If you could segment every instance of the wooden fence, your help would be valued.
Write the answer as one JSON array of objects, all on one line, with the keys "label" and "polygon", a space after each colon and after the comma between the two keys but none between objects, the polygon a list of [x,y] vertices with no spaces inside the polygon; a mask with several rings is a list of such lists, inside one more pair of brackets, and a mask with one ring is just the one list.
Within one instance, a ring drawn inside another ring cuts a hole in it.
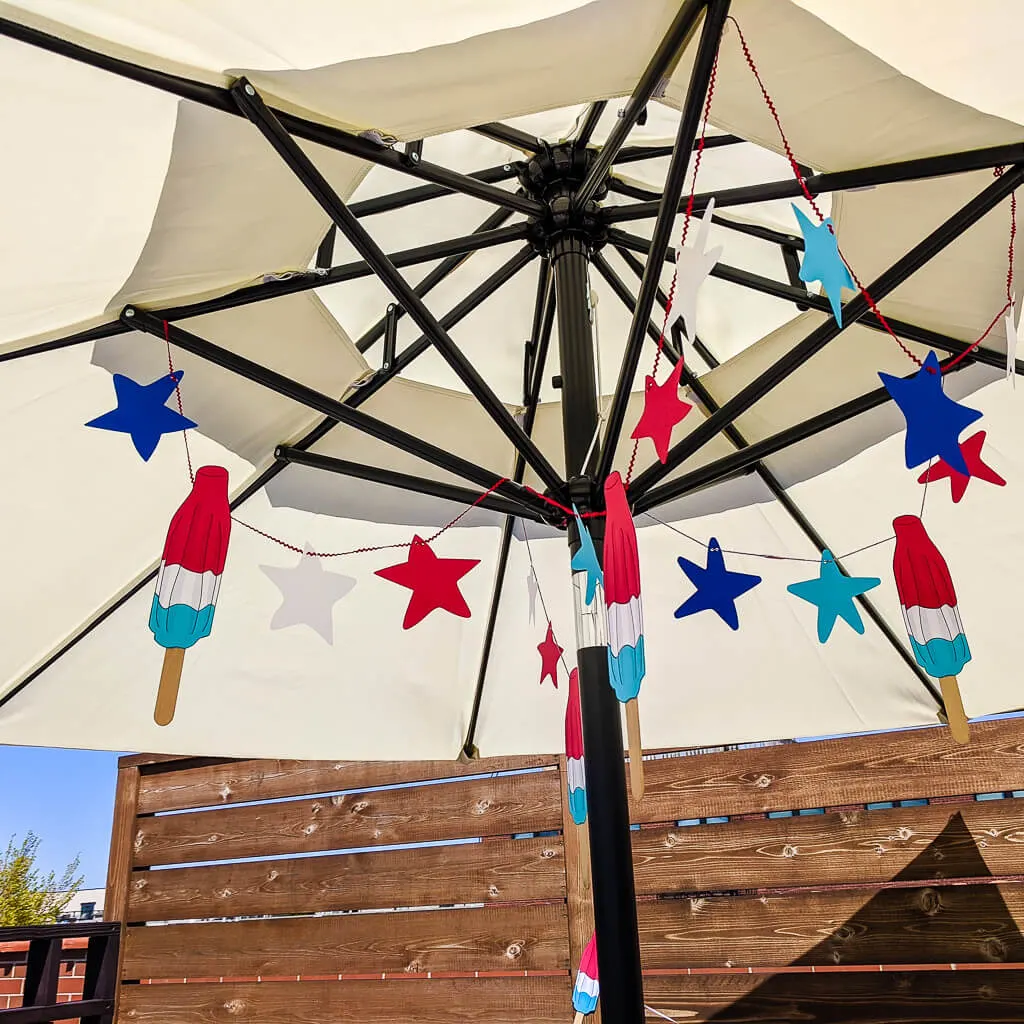
[{"label": "wooden fence", "polygon": [[[157,1024],[347,1022],[363,1024],[542,1024],[571,1021],[571,973],[593,925],[587,870],[580,857],[580,837],[564,806],[564,761],[545,756],[465,764],[185,760],[138,757],[121,761],[106,913],[124,924],[118,1020]],[[634,855],[648,1019],[736,1021],[866,1022],[917,1021],[999,1022],[1024,1021],[1024,720],[976,724],[969,747],[953,745],[945,728],[646,760],[646,798],[633,809]]]}]

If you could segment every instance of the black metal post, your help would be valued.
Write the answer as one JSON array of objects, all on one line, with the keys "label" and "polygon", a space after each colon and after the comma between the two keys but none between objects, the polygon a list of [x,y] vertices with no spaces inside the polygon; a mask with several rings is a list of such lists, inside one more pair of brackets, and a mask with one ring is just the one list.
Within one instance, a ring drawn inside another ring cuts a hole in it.
[{"label": "black metal post", "polygon": [[608,416],[598,473],[599,479],[604,479],[610,471],[630,396],[639,359],[662,270],[662,255],[668,247],[685,178],[691,150],[698,130],[721,37],[731,0],[710,0],[707,6],[696,58],[691,74],[659,211],[652,235],[651,252],[638,295],[637,305],[624,351],[617,383]]},{"label": "black metal post", "polygon": [[[861,293],[843,306],[843,323],[841,327],[832,317],[812,331],[771,366],[748,384],[686,437],[671,448],[666,463],[651,466],[635,479],[630,489],[630,498],[634,501],[675,470],[742,414],[844,330],[870,312],[870,305]],[[990,211],[1024,181],[1024,163],[1011,167],[868,285],[867,290],[875,302],[879,302]]]},{"label": "black metal post", "polygon": [[[602,598],[595,598],[594,612],[580,606],[579,589],[575,586],[578,657],[587,787],[595,921],[597,938],[602,1019],[609,1024],[641,1024],[645,1019],[620,705],[610,684]],[[599,418],[592,332],[587,296],[587,252],[584,240],[567,234],[554,239],[551,256],[555,275],[562,387],[562,405],[566,471],[573,499],[582,513],[594,507],[597,498],[593,479],[583,474]],[[588,523],[599,559],[603,548],[603,518],[589,519]],[[575,552],[581,544],[577,529],[571,524],[569,530],[570,551]]]}]

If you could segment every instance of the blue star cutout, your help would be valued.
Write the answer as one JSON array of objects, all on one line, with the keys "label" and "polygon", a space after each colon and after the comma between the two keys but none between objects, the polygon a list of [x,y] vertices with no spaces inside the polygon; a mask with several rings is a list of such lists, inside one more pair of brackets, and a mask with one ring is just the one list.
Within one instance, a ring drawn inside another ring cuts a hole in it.
[{"label": "blue star cutout", "polygon": [[166,402],[174,392],[183,375],[183,371],[177,370],[147,385],[141,385],[123,375],[114,373],[113,378],[117,408],[90,421],[85,426],[129,434],[138,453],[147,462],[152,455],[162,435],[195,427],[196,423],[166,406]]},{"label": "blue star cutout", "polygon": [[725,568],[723,555],[718,540],[712,536],[708,545],[706,567],[702,567],[681,556],[677,559],[679,566],[697,589],[674,613],[676,618],[682,618],[704,610],[714,610],[734,631],[739,629],[738,615],[735,606],[735,599],[762,583],[762,578],[756,575],[730,571]]},{"label": "blue star cutout", "polygon": [[585,600],[587,607],[593,602],[598,584],[603,585],[603,574],[591,536],[574,505],[573,509],[581,542],[581,546],[571,560],[571,571],[576,572],[587,572],[587,582]]},{"label": "blue star cutout", "polygon": [[942,376],[936,354],[931,350],[919,371],[908,379],[880,372],[879,377],[892,398],[899,407],[906,420],[905,458],[907,467],[912,469],[938,455],[951,467],[965,476],[971,475],[959,446],[960,432],[983,416],[981,412],[962,405],[945,395],[942,386]]},{"label": "blue star cutout", "polygon": [[828,298],[837,323],[842,327],[841,288],[855,289],[855,283],[849,270],[839,253],[837,240],[832,230],[832,220],[828,217],[817,227],[793,204],[793,208],[804,240],[805,248],[799,278],[806,283],[819,281]]},{"label": "blue star cutout", "polygon": [[788,591],[795,596],[817,606],[817,634],[820,643],[825,644],[832,633],[836,620],[841,617],[860,635],[866,630],[854,602],[854,598],[880,585],[880,579],[875,577],[848,577],[842,572],[828,549],[822,552],[818,578],[792,584],[787,587]]}]

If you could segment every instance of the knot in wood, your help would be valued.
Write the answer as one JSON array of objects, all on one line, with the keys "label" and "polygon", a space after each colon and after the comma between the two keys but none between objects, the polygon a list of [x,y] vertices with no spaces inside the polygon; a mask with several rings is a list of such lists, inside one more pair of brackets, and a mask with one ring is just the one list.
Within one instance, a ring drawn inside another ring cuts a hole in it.
[{"label": "knot in wood", "polygon": [[798,848],[790,844],[786,844],[783,849],[782,854],[784,858],[795,858],[798,854]]},{"label": "knot in wood", "polygon": [[134,840],[133,845],[135,852],[138,853],[143,847],[145,842],[145,838],[144,834],[141,830],[137,830]]},{"label": "knot in wood", "polygon": [[232,794],[231,788],[225,783],[218,792],[218,794],[222,801],[227,801]]},{"label": "knot in wood", "polygon": [[936,916],[942,909],[941,893],[933,888],[924,888],[918,893],[916,901],[920,910],[928,916]]},{"label": "knot in wood", "polygon": [[482,798],[474,804],[473,813],[478,815],[486,813],[492,805],[492,801],[488,798]]},{"label": "knot in wood", "polygon": [[359,813],[367,809],[369,805],[369,800],[361,800],[356,802],[352,806],[352,811],[355,813]]},{"label": "knot in wood", "polygon": [[762,774],[754,779],[754,787],[761,789],[768,789],[774,781],[774,777],[767,774]]},{"label": "knot in wood", "polygon": [[234,892],[229,888],[225,887],[214,891],[218,898],[227,899],[234,895]]},{"label": "knot in wood", "polygon": [[404,969],[404,973],[421,973],[421,963],[417,960],[413,959]]},{"label": "knot in wood", "polygon": [[507,947],[505,955],[508,959],[513,960],[517,959],[522,955],[523,949],[522,945],[517,942],[513,942]]},{"label": "knot in wood", "polygon": [[988,936],[980,944],[980,949],[983,956],[990,962],[1006,962],[1008,955],[1008,951],[1006,943],[1000,938],[996,936]]},{"label": "knot in wood", "polygon": [[147,882],[145,878],[138,878],[133,881],[133,887],[135,891],[139,891],[143,890],[147,886]]},{"label": "knot in wood", "polygon": [[556,849],[549,847],[544,849],[541,853],[541,857],[545,859],[549,859],[557,856],[558,852]]},{"label": "knot in wood", "polygon": [[303,834],[308,836],[314,833],[318,830],[318,825],[316,822],[312,822],[305,826],[302,830]]},{"label": "knot in wood", "polygon": [[318,814],[322,809],[322,804],[318,801],[311,804],[311,813],[314,815]]},{"label": "knot in wood", "polygon": [[992,986],[985,984],[987,985],[980,985],[978,989],[978,997],[987,1000],[994,998],[996,993]]},{"label": "knot in wood", "polygon": [[337,807],[341,807],[343,804],[345,799],[344,795],[333,795],[330,799],[332,806]]},{"label": "knot in wood", "polygon": [[496,885],[492,884],[488,886],[488,895],[493,898],[497,898],[500,894],[500,888]]},{"label": "knot in wood", "polygon": [[267,875],[267,880],[270,882],[276,881],[279,876],[279,872],[275,869],[271,869]]},{"label": "knot in wood", "polygon": [[681,844],[680,838],[676,834],[669,832],[665,838],[665,846],[669,848],[673,848]]},{"label": "knot in wood", "polygon": [[227,1001],[223,1004],[225,1011],[229,1014],[237,1016],[245,1011],[246,1007],[244,1000],[240,999],[233,999]]}]

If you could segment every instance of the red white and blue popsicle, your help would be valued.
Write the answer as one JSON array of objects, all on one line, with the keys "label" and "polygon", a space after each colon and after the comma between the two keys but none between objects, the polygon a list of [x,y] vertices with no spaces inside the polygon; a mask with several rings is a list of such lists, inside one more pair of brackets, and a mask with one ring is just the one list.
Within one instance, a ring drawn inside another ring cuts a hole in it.
[{"label": "red white and blue popsicle", "polygon": [[637,535],[620,473],[613,471],[606,479],[604,486],[606,514],[603,567],[607,620],[609,676],[617,697],[625,705],[629,751],[630,783],[634,799],[641,799],[644,791],[642,748],[637,697],[646,672]]},{"label": "red white and blue popsicle", "polygon": [[945,560],[928,535],[920,518],[912,515],[896,517],[893,523],[896,539],[893,563],[895,581],[912,650],[919,666],[930,675],[939,679],[948,720],[954,739],[962,744],[969,741],[969,729],[956,678],[971,658],[971,653],[959,614],[955,589]]},{"label": "red white and blue popsicle", "polygon": [[566,754],[568,801],[572,820],[578,826],[582,826],[587,820],[587,802],[583,753],[582,719],[581,711],[578,668],[572,668],[569,680],[569,692],[565,718],[565,748]]},{"label": "red white and blue popsicle", "polygon": [[572,999],[573,1007],[576,1012],[573,1024],[582,1024],[583,1018],[596,1010],[599,998],[599,982],[596,937],[596,932],[589,941],[583,952],[573,991]]},{"label": "red white and blue popsicle", "polygon": [[231,527],[227,470],[214,466],[204,466],[197,471],[191,492],[173,516],[168,531],[151,608],[149,624],[157,643],[166,649],[154,716],[158,725],[167,725],[173,720],[185,650],[210,634],[227,553]]}]

